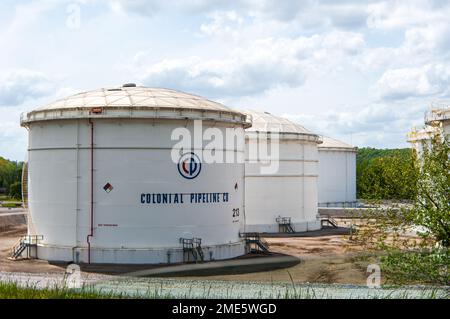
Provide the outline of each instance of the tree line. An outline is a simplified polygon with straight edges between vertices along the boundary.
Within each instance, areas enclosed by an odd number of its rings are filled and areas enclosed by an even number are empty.
[[[417,186],[418,172],[416,156],[413,150],[408,148],[402,149],[389,149],[359,148],[357,155],[357,197],[361,199],[376,200],[388,199],[399,200],[415,200],[417,193]]]
[[[21,179],[23,162],[19,162],[7,160],[0,156],[0,194],[3,193],[15,199],[21,199]]]

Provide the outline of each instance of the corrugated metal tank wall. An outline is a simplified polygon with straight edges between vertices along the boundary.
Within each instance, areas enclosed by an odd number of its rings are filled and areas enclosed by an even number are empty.
[[[262,167],[267,167],[267,163],[251,163],[256,159],[251,157],[249,149],[260,147],[260,141],[257,134],[252,129],[248,129],[246,135],[245,195],[245,232],[275,233],[280,231],[279,225],[276,221],[277,217],[290,217],[293,228],[297,232],[320,229],[320,222],[317,218],[317,199],[318,153],[317,148],[318,136],[301,128],[304,132],[293,132],[299,128],[293,127],[287,129],[290,133],[281,133],[279,141],[279,168],[275,173],[267,174],[262,173]],[[270,133],[270,127],[275,123],[271,121],[282,121],[280,129],[287,126],[296,126],[296,124],[269,114],[252,111],[243,111],[251,115],[254,120],[253,125],[263,127],[254,121],[268,121],[267,129]]]
[[[323,149],[319,149],[319,176],[318,180],[319,190],[319,206],[341,206],[350,205],[356,202],[356,153],[352,152],[327,150]]]
[[[323,142],[319,147],[319,168],[318,187],[319,207],[331,207],[354,206],[357,204],[356,191],[356,157],[357,149],[354,147],[341,141],[327,137],[323,137]]]

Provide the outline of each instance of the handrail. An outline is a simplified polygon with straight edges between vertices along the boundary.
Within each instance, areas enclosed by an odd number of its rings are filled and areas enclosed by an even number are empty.
[[[10,254],[13,254],[15,252],[16,248],[17,247],[22,244],[22,241],[24,237],[20,237],[11,248],[10,250]]]
[[[425,112],[425,118],[424,120],[426,124],[432,124],[435,122],[441,121],[450,120],[450,102],[432,102],[429,110]]]
[[[290,224],[291,222],[291,217],[282,217],[280,216],[276,218],[276,222],[281,225],[283,225]]]
[[[28,247],[32,246],[37,245],[39,240],[43,240],[43,235],[26,235],[21,237],[20,237],[16,243],[14,244],[10,250],[10,255],[14,258],[18,257],[25,248]],[[21,249],[20,253],[17,252]]]

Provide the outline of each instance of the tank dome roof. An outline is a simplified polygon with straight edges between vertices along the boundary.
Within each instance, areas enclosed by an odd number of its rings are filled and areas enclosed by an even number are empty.
[[[356,147],[336,139],[324,136],[323,137],[323,143],[320,145],[319,146],[320,149],[338,149],[353,150],[351,151],[356,150]]]
[[[301,138],[312,139],[317,143],[321,143],[320,136],[310,131],[301,125],[293,122],[285,118],[280,117],[272,114],[268,112],[264,112],[251,110],[243,110],[242,112],[246,114],[252,122],[252,126],[246,130],[247,134],[257,133],[274,132],[281,134],[286,138],[288,136],[296,136]]]
[[[250,116],[252,121],[252,127],[246,131],[250,131],[267,132],[274,131],[282,133],[307,134],[315,134],[302,126],[289,120],[288,119],[273,115],[268,112],[263,112],[251,110],[243,110],[242,112]]]
[[[245,122],[245,115],[224,105],[199,96],[165,88],[153,88],[137,86],[133,83],[128,83],[122,86],[100,89],[78,93],[55,101],[51,103],[33,110],[22,117],[22,123],[43,120],[75,118],[101,117],[164,118],[207,119],[229,122]]]

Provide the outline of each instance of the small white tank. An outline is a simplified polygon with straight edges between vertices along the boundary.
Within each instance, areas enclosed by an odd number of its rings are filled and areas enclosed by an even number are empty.
[[[223,154],[244,154],[244,128],[249,126],[245,115],[219,104],[200,97],[172,90],[141,87],[129,84],[122,87],[106,88],[73,95],[32,111],[22,117],[21,124],[29,130],[28,169],[28,201],[30,221],[29,234],[43,236],[38,246],[36,257],[54,261],[72,261],[76,262],[144,264],[182,262],[188,258],[192,261],[194,257],[188,250],[190,243],[186,240],[184,251],[182,239],[201,238],[201,244],[196,240],[192,245],[201,247],[196,256],[203,252],[204,260],[233,258],[245,253],[245,244],[239,236],[240,215],[235,212],[243,209],[244,163],[204,163],[199,155],[206,143],[201,140],[200,144],[189,150],[178,146],[171,136],[175,129],[184,128],[194,137],[194,120],[202,120],[203,129],[214,128],[225,135],[226,128],[241,131],[236,144],[224,146]],[[177,162],[172,161],[171,153],[175,149],[178,153]]]
[[[356,193],[356,157],[357,149],[350,145],[335,139],[323,136],[323,143],[319,145],[319,176],[318,180],[319,190],[319,207],[352,207],[357,204]]]
[[[288,120],[266,112],[248,111],[242,111],[252,118],[252,127],[246,130],[245,196],[245,223],[244,232],[272,233],[293,231],[298,232],[321,229],[320,222],[318,218],[317,197],[318,161],[318,145],[321,141],[319,136],[309,131],[303,127]],[[274,172],[264,172],[264,167],[268,167],[264,153],[254,152],[273,142],[263,139],[268,133],[278,137],[278,142],[273,144],[279,151],[277,158],[271,158],[270,163],[278,162],[278,169]],[[288,230],[287,222],[292,229]],[[267,153],[271,152],[270,147]]]
[[[440,134],[442,134],[448,137],[450,136],[450,101],[441,101],[439,102],[435,102],[431,103],[430,110],[426,113],[425,120],[425,124],[438,129]]]
[[[424,122],[425,125],[421,128],[413,127],[407,136],[407,140],[419,156],[421,156],[425,148],[429,150],[432,146],[432,140],[438,136],[450,138],[450,102],[442,101],[436,101],[431,103],[429,110],[425,114]]]

